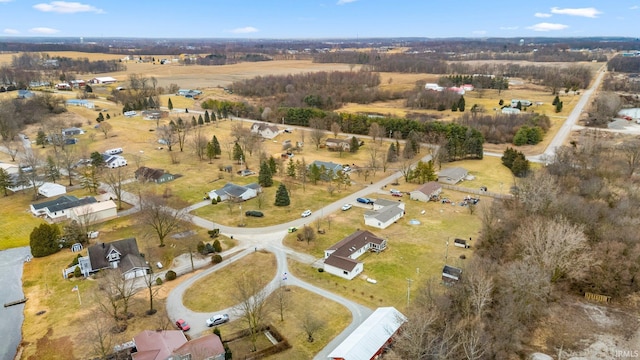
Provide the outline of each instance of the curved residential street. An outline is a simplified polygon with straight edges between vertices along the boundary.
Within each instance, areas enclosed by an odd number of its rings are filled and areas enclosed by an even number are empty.
[[[371,184],[314,212],[309,217],[296,219],[286,223],[259,228],[233,227],[221,225],[197,216],[190,215],[190,221],[197,226],[207,229],[219,228],[222,235],[232,236],[239,244],[227,253],[223,253],[223,262],[212,267],[183,282],[170,292],[166,305],[168,315],[174,321],[179,318],[186,320],[191,326],[193,334],[199,333],[207,329],[205,320],[214,314],[227,312],[232,320],[238,319],[239,315],[235,306],[230,308],[220,309],[210,313],[202,313],[189,310],[184,305],[182,300],[186,290],[199,280],[259,249],[271,252],[276,256],[277,264],[276,275],[266,287],[266,291],[270,294],[280,286],[281,282],[288,286],[297,286],[339,303],[347,308],[352,313],[352,321],[346,328],[316,355],[315,359],[326,359],[329,353],[336,347],[372,313],[371,309],[328,291],[305,282],[297,278],[288,271],[287,257],[310,265],[318,260],[310,255],[297,252],[283,245],[282,241],[287,233],[287,229],[292,226],[299,227],[312,224],[315,220],[333,212],[339,211],[344,203],[351,203],[358,206],[356,199],[376,192],[381,188],[402,176],[401,172],[396,172],[381,180]],[[186,208],[189,211],[209,205],[210,201],[203,201]],[[137,197],[131,194],[123,194],[124,199],[132,202],[137,210]],[[422,157],[422,161],[431,161],[431,154]],[[285,273],[286,280],[282,280]]]

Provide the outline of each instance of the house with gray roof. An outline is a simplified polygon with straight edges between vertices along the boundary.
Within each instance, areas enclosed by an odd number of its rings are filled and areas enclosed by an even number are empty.
[[[386,249],[387,244],[386,240],[378,237],[369,231],[363,230],[358,230],[344,239],[325,250],[324,259],[324,271],[331,274],[350,280],[355,277],[363,271],[363,263],[355,260],[367,251],[380,252]]]
[[[364,221],[366,225],[382,229],[386,228],[404,216],[405,210],[405,203],[400,201],[392,201],[384,199],[376,199],[376,200],[373,206],[373,210],[366,211],[364,214]]]
[[[454,185],[463,180],[468,176],[468,172],[466,169],[459,167],[453,167],[440,170],[438,174],[438,181],[445,184]]]
[[[268,139],[272,139],[277,136],[280,132],[277,126],[267,123],[254,123],[250,128],[251,133],[256,134],[264,138]]]
[[[151,268],[140,254],[135,238],[128,238],[108,243],[99,243],[88,248],[88,256],[79,259],[79,263],[82,273],[86,276],[103,269],[120,269],[125,279],[131,279],[146,275]]]
[[[219,196],[222,201],[231,199],[232,200],[236,200],[245,201],[250,199],[256,197],[258,193],[262,191],[260,185],[256,183],[252,183],[247,185],[239,185],[232,183],[227,183],[220,189],[210,191],[208,194],[210,199],[217,199]]]
[[[142,166],[135,171],[135,178],[140,181],[149,182],[153,182],[159,184],[167,182],[175,179],[174,175],[164,171],[163,169],[151,168]]]
[[[318,160],[314,160],[311,164],[309,164],[307,168],[310,169],[315,165],[323,172],[323,180],[328,180],[330,173],[333,179],[339,171],[343,171],[343,165],[338,164],[331,162],[327,162]]]
[[[94,197],[87,197],[79,199],[76,196],[64,195],[60,197],[52,200],[39,203],[31,204],[30,207],[31,212],[36,216],[46,217],[47,218],[54,221],[60,221],[68,218],[71,210],[78,207],[98,202]]]

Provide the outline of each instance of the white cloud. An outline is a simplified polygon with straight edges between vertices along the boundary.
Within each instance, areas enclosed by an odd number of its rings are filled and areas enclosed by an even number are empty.
[[[535,17],[542,18],[548,18],[552,16],[552,14],[544,13],[542,13],[538,12],[534,14]]]
[[[19,34],[19,31],[15,29],[7,28],[3,30],[3,33],[12,35]]]
[[[629,7],[629,10],[635,10],[640,9],[640,6],[636,5]]]
[[[249,26],[247,27],[237,28],[230,31],[229,32],[236,34],[245,34],[258,32],[259,30],[253,27]]]
[[[568,25],[553,23],[539,23],[532,26],[526,28],[531,30],[544,32],[549,31],[563,30],[569,27]]]
[[[471,32],[473,33],[471,34],[476,35],[486,35],[487,33],[487,31],[485,30],[476,30]]]
[[[342,5],[355,2],[356,1],[358,0],[338,0],[337,5]]]
[[[516,30],[520,27],[516,26],[508,26],[510,27],[502,26],[504,27],[499,27],[500,30]]]
[[[600,14],[602,14],[602,12],[592,7],[586,8],[566,8],[562,9],[560,8],[554,7],[551,9],[551,13],[556,14],[585,17],[592,18],[596,18]]]
[[[53,1],[49,3],[42,3],[34,5],[33,8],[45,12],[52,12],[64,14],[70,14],[84,12],[104,13],[104,11],[91,5],[79,3],[79,2]]]
[[[0,3],[7,3],[13,1],[11,0],[0,0]]]
[[[31,33],[38,34],[54,34],[59,32],[59,30],[51,28],[43,27],[38,27],[34,28],[32,28],[28,31]]]

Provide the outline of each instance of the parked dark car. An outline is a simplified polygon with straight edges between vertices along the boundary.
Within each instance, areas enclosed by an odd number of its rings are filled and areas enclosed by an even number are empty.
[[[250,211],[246,211],[245,214],[246,216],[255,217],[262,217],[264,216],[263,212],[254,210],[248,210]]]
[[[365,204],[373,204],[374,202],[374,200],[367,198],[357,198],[357,202]]]

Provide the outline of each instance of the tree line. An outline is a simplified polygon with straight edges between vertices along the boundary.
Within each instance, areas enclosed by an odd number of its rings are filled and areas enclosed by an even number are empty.
[[[640,56],[625,56],[617,55],[610,60],[607,64],[607,69],[610,71],[620,72],[627,73],[640,73]]]
[[[550,126],[550,120],[548,116],[536,113],[523,113],[516,115],[499,113],[494,115],[473,113],[466,113],[456,120],[462,125],[477,129],[483,136],[488,143],[496,144],[515,143],[515,139],[520,129],[525,128],[538,129],[543,134],[547,132]],[[531,144],[536,143],[542,140],[541,137],[536,141],[527,141],[524,143]]]

